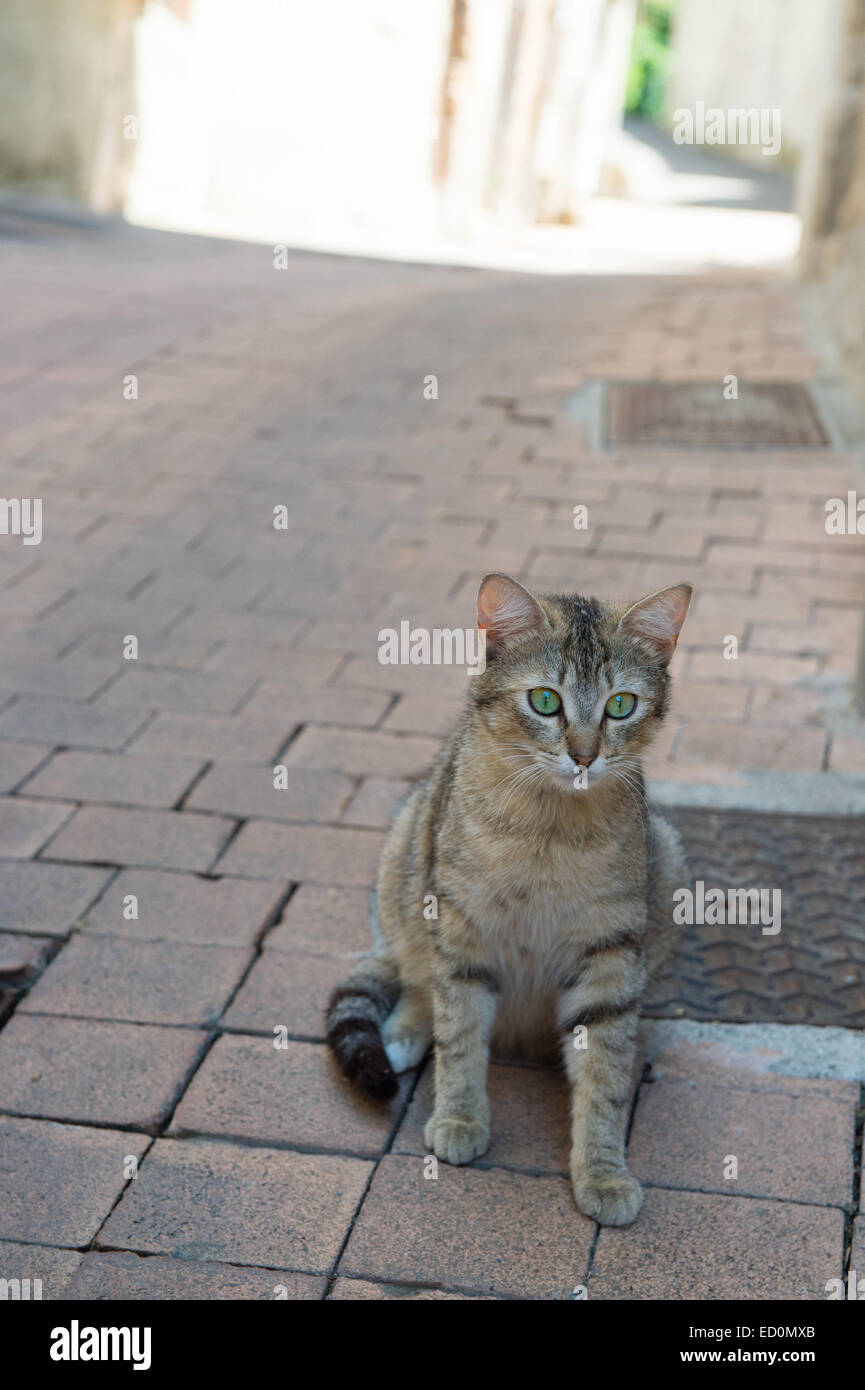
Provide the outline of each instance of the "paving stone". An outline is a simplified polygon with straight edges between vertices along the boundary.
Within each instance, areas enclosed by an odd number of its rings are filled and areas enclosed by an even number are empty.
[[[14,671],[9,674],[16,691],[45,696],[69,697],[73,699],[86,700],[96,695],[118,668],[119,662],[119,652],[115,659],[93,659],[76,652],[58,660],[44,658],[15,663]]]
[[[475,1167],[504,1167],[544,1172],[568,1173],[569,1160],[569,1092],[566,1077],[553,1069],[491,1064],[488,1075],[488,1092],[492,1113],[490,1146],[483,1158],[474,1162]],[[424,1124],[432,1112],[434,1067],[428,1064],[393,1144],[393,1152],[425,1155],[428,1151],[423,1137]]]
[[[101,869],[34,862],[0,862],[0,928],[7,931],[40,932],[56,935],[65,935],[72,923],[80,918],[111,878],[110,872]]]
[[[859,1215],[855,1222],[848,1271],[845,1277],[844,1291],[845,1299],[851,1296],[855,1284],[857,1302],[865,1300],[865,1217]],[[855,1270],[855,1280],[850,1280],[850,1274]]]
[[[172,1024],[207,1024],[217,1019],[250,960],[250,950],[157,941],[128,941],[123,938],[81,934],[69,941],[18,1007],[23,1012]]]
[[[865,773],[865,741],[854,737],[834,734],[832,738],[830,754],[830,766],[832,770],[850,773]]]
[[[366,1280],[340,1277],[335,1282],[328,1301],[499,1301],[492,1296],[457,1294],[438,1289],[427,1289],[409,1285],[401,1285],[371,1282]]]
[[[53,859],[95,861],[108,864],[203,871],[211,865],[231,834],[234,823],[223,817],[195,813],[94,807],[81,807],[50,845],[50,855]]]
[[[834,1077],[820,1076],[819,1072],[833,1065],[830,1051],[809,1060],[815,1074],[805,1077],[788,1074],[778,1068],[786,1064],[775,1037],[763,1035],[752,1039],[720,1036],[716,1033],[707,1037],[691,1039],[679,1035],[658,1040],[657,1025],[643,1024],[644,1031],[652,1034],[648,1040],[652,1080],[687,1082],[698,1085],[727,1086],[745,1090],[778,1092],[793,1097],[798,1096],[807,1098],[817,1095],[855,1106],[859,1095],[859,1083]],[[799,1060],[805,1043],[801,1026],[797,1031],[799,1050],[793,1049],[793,1057]],[[782,1030],[785,1025],[771,1025]],[[716,1025],[709,1024],[710,1034]],[[740,1025],[729,1025],[734,1031]]]
[[[46,759],[51,750],[48,744],[32,744],[3,741],[0,745],[0,793],[7,793],[15,788]]]
[[[740,649],[738,659],[728,659],[723,656],[721,637],[714,652],[694,652],[689,667],[689,676],[695,680],[718,681],[731,681],[747,680],[753,683],[778,681],[786,685],[794,685],[799,681],[815,677],[817,673],[815,658],[810,657],[788,656],[758,652],[748,648]],[[734,623],[726,628],[732,635],[741,636],[741,625]],[[797,627],[793,630],[801,640],[801,627]]]
[[[165,1121],[185,1080],[203,1050],[205,1035],[188,1029],[163,1028],[57,1017],[31,1016],[18,1011],[0,1033],[0,1109],[27,1115],[103,1125],[154,1127]]]
[[[172,603],[181,585],[185,596],[206,608],[245,610],[267,585],[260,576],[244,572],[244,566],[235,566],[231,573],[218,579],[212,575],[191,572],[188,561],[172,566],[166,566],[162,568],[147,592],[153,602]]]
[[[319,1041],[324,1035],[324,1011],[331,991],[348,973],[353,963],[351,958],[315,955],[299,951],[265,951],[255,964],[224,1017],[224,1026],[243,1031],[266,1033],[272,1037],[274,1027],[283,1026],[290,1036]]]
[[[54,631],[67,647],[73,637],[95,629],[104,634],[112,633],[116,644],[114,650],[122,654],[124,637],[128,634],[136,634],[140,640],[159,635],[178,620],[183,608],[183,603],[150,603],[146,590],[134,600],[128,600],[116,593],[107,592],[103,585],[100,592],[80,593],[56,608],[50,616],[41,618],[40,626],[47,632]],[[152,547],[155,542],[152,519],[147,520],[148,541]],[[128,499],[129,483],[127,478],[121,484],[124,500]],[[103,503],[113,499],[110,490],[102,491]],[[118,522],[116,517],[110,524],[117,528]],[[94,519],[92,511],[85,521]],[[64,507],[68,507],[68,499],[64,499]]]
[[[237,672],[238,666],[247,669],[243,663],[250,649],[268,654],[267,667],[289,681],[296,676],[301,679],[307,672],[312,680],[325,680],[340,664],[342,658],[329,655],[319,665],[308,666],[305,654],[289,650],[308,623],[306,618],[266,615],[258,611],[236,612],[197,608],[173,629],[179,637],[189,633],[197,638],[206,637],[221,645],[206,665]],[[285,556],[281,542],[288,538],[283,535],[268,564],[267,573],[271,564],[282,572]],[[232,547],[236,543],[238,518],[236,513],[224,522],[233,530]],[[257,513],[252,530],[256,543],[262,542]]]
[[[30,935],[0,932],[0,984],[21,983],[33,978],[39,973],[47,959],[49,950],[53,944],[51,937],[35,937]]]
[[[171,1134],[195,1133],[256,1140],[275,1145],[352,1153],[366,1158],[380,1155],[399,1117],[399,1101],[387,1106],[365,1102],[341,1079],[327,1046],[292,1041],[278,1048],[273,1037],[223,1036],[217,1040],[184,1096],[172,1122]],[[408,1072],[400,1081],[404,1096],[413,1078]]]
[[[256,675],[265,675],[276,684],[283,687],[295,685],[321,685],[332,677],[342,664],[343,658],[339,653],[305,651],[302,655],[274,645],[265,635],[258,642],[250,638],[237,640],[218,638],[218,644],[203,663],[203,670],[251,671]],[[269,618],[268,623],[276,625],[287,642],[292,632]],[[299,632],[306,622],[299,619],[295,625],[295,633]],[[255,615],[260,622],[262,615]]]
[[[768,624],[752,625],[747,644],[748,650],[810,656],[815,655],[831,656],[835,643],[835,638],[828,624],[818,626],[814,623],[792,628],[789,624]],[[850,628],[849,643],[855,648],[857,634],[856,629],[857,616],[854,609],[844,616]]]
[[[353,828],[323,828],[301,825],[285,825],[255,820],[244,825],[215,867],[218,873],[255,877],[288,879],[350,887],[370,887],[376,882],[379,856],[385,838],[377,832]]]
[[[22,1244],[10,1241],[0,1240],[0,1279],[30,1281],[26,1296],[28,1300],[36,1297],[37,1287],[42,1301],[56,1300],[67,1297],[67,1290],[70,1279],[82,1258],[81,1253],[35,1244]],[[10,1290],[8,1296],[11,1300],[16,1295]]]
[[[672,688],[671,713],[676,715],[689,714],[698,709],[701,716],[712,719],[744,721],[751,690],[750,685],[690,680],[680,680]]]
[[[307,647],[356,653],[366,656],[377,653],[378,647],[377,635],[379,628],[377,621],[371,619],[353,620],[326,617],[314,620],[310,629],[301,640],[301,648]]]
[[[840,1100],[819,1094],[790,1096],[770,1092],[662,1081],[642,1087],[629,1142],[629,1162],[636,1178],[660,1186],[778,1198],[807,1203],[843,1206],[848,1202],[852,1184],[856,1099]],[[821,1162],[814,1163],[813,1135],[821,1134]],[[731,1157],[737,1160],[737,1177],[727,1178]]]
[[[705,533],[693,528],[680,527],[674,536],[655,534],[640,535],[637,542],[633,530],[624,527],[608,526],[598,542],[598,550],[603,556],[620,555],[631,558],[638,546],[638,553],[644,557],[654,556],[668,558],[675,556],[681,567],[693,565],[702,555],[705,544]]]
[[[750,1198],[648,1189],[637,1223],[621,1230],[602,1229],[588,1285],[588,1301],[597,1298],[627,1300],[824,1300],[826,1280],[839,1275],[842,1257],[844,1216],[841,1210]]]
[[[254,678],[212,672],[204,674],[134,669],[130,667],[95,701],[95,709],[107,710],[129,706],[155,710],[175,709],[184,713],[231,714],[251,691],[254,685]]]
[[[743,728],[732,723],[701,721],[688,722],[677,752],[677,757],[686,760],[705,760],[719,762],[728,766],[743,765],[747,767],[817,773],[822,770],[827,738],[824,730],[806,725],[786,725],[770,730],[765,726]]]
[[[244,707],[244,713],[250,717],[265,716],[275,709],[279,710],[287,723],[368,727],[376,725],[389,708],[390,696],[385,693],[359,687],[321,687],[294,683],[287,685],[265,679]]]
[[[169,1255],[188,1260],[235,1262],[326,1275],[334,1261],[365,1188],[372,1165],[362,1159],[244,1147],[210,1140],[158,1140],[100,1234],[98,1248],[133,1246],[140,1251]]]
[[[359,953],[369,949],[372,943],[370,924],[370,894],[363,890],[327,887],[315,884],[301,884],[292,895],[279,922],[267,935],[264,942],[266,950],[301,950],[317,953]]]
[[[38,852],[72,814],[72,808],[65,804],[47,801],[29,801],[15,797],[0,797],[0,855],[13,858],[29,858]]]
[[[99,752],[57,752],[48,764],[25,786],[24,796],[46,796],[78,801],[111,803],[120,806],[167,808],[176,804],[204,766],[203,761],[162,759],[125,754],[121,755]]]
[[[265,925],[274,915],[287,890],[287,884],[232,878],[210,879],[186,873],[145,869],[122,870],[85,919],[83,926],[87,932],[128,937],[137,940],[175,940],[189,943],[245,947],[254,944]],[[138,918],[126,919],[124,914],[129,896],[137,898]]]
[[[159,713],[151,720],[130,746],[130,751],[142,755],[173,755],[207,759],[238,760],[243,762],[276,760],[276,756],[296,728],[296,724],[284,722],[280,715],[254,719],[242,716],[192,715],[176,713]]]
[[[447,735],[457,722],[463,703],[462,699],[455,697],[450,698],[413,692],[402,695],[396,705],[384,721],[384,731],[441,736]]]
[[[556,1176],[528,1176],[500,1169],[480,1170],[439,1164],[436,1179],[424,1177],[424,1159],[386,1155],[379,1165],[340,1264],[340,1274],[372,1277],[390,1282],[440,1285],[458,1291],[546,1299],[568,1299],[576,1285],[584,1282],[595,1225],[576,1211],[568,1179]]]
[[[217,644],[206,637],[195,640],[190,633],[182,638],[179,634],[163,637],[150,636],[139,642],[139,659],[152,667],[197,668],[205,664],[205,659],[217,650]],[[101,629],[87,634],[75,647],[75,652],[92,656],[112,656],[123,649],[115,633]],[[248,670],[246,666],[235,665],[233,669]]]
[[[53,746],[101,748],[112,751],[120,749],[146,724],[150,713],[145,709],[127,709],[104,712],[93,707],[59,699],[22,697],[0,715],[0,738],[6,738],[49,743]]]
[[[369,688],[403,696],[408,693],[439,696],[459,701],[464,693],[467,679],[464,668],[452,666],[421,666],[380,664],[377,660],[349,654],[349,659],[334,679],[335,687]],[[470,616],[470,604],[466,612]]]
[[[311,726],[303,729],[291,746],[283,761],[289,766],[335,769],[354,776],[373,775],[389,778],[417,777],[424,773],[440,749],[438,740],[421,737],[354,730],[347,728],[320,728]]]
[[[370,778],[366,778],[342,817],[343,823],[380,829],[388,829],[393,821],[396,809],[410,790],[410,784],[404,781]]]
[[[322,1299],[326,1283],[325,1278],[266,1269],[160,1256],[141,1256],[133,1253],[99,1252],[74,1257],[81,1262],[64,1295],[70,1300],[164,1301],[245,1300],[287,1299],[292,1301]]]
[[[150,1142],[147,1136],[114,1130],[58,1124],[50,1121],[0,1116],[0,1239],[84,1247],[91,1240],[127,1182],[123,1171],[128,1156],[140,1159]]]
[[[285,787],[274,788],[274,764],[233,763],[215,764],[196,787],[186,804],[188,808],[221,812],[243,818],[253,817],[294,821],[332,821],[338,818],[353,789],[352,780],[338,773],[307,769],[285,769]]]

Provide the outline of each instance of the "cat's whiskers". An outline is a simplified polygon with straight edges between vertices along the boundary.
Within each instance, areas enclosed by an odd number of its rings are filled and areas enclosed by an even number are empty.
[[[643,799],[646,800],[645,785],[642,773],[642,767],[638,759],[624,755],[612,761],[611,766],[622,773],[631,780]]]
[[[465,791],[491,796],[525,773],[534,769],[522,759],[520,767],[508,772],[498,781],[491,785],[487,782],[481,783],[476,781],[471,783],[462,781],[461,785]]]
[[[506,808],[516,792],[525,790],[536,782],[542,777],[546,775],[546,768],[537,763],[522,770],[516,775],[516,779],[500,809],[500,815],[504,815]]]
[[[542,756],[535,747],[527,744],[503,744],[496,751],[496,761],[502,763],[515,762],[519,765],[515,770],[507,772],[503,778],[491,786],[484,784],[480,784],[476,781],[471,784],[463,783],[466,790],[481,791],[492,793],[507,785],[509,781],[518,777],[521,772],[533,769],[537,762],[538,757]],[[512,749],[516,751],[510,753],[501,751],[501,749]]]
[[[641,820],[648,812],[648,804],[644,785],[637,765],[629,760],[624,760],[610,764],[608,769],[614,780],[626,793],[634,805]]]
[[[523,764],[515,770],[507,774],[506,777],[496,784],[491,790],[497,790],[511,783],[515,786],[519,785],[521,781],[526,779],[538,770],[536,763],[532,762]]]

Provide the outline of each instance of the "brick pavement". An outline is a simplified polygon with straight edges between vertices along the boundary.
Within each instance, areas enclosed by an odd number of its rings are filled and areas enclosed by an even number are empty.
[[[480,1163],[427,1178],[418,1127],[430,1077],[407,1077],[392,1111],[373,1110],[345,1093],[322,1046],[321,1003],[366,939],[367,896],[392,805],[427,763],[459,705],[464,675],[447,667],[379,666],[375,652],[383,625],[467,626],[479,574],[504,568],[535,584],[627,597],[687,577],[698,595],[679,648],[675,713],[653,769],[664,780],[735,786],[747,769],[865,771],[865,744],[839,706],[853,665],[865,575],[861,542],[824,533],[823,501],[854,486],[850,459],[830,449],[764,456],[706,451],[591,450],[561,400],[589,380],[807,380],[813,371],[789,284],[758,279],[547,278],[300,256],[276,272],[270,250],[113,227],[74,232],[46,224],[4,247],[2,495],[43,498],[42,544],[0,535],[0,934],[14,944],[0,961],[18,1002],[0,1034],[0,1275],[42,1277],[47,1296],[165,1298],[477,1298],[657,1297],[821,1298],[853,1235],[856,1086],[711,1070],[641,1082],[630,1151],[648,1198],[635,1228],[601,1233],[574,1209],[566,1177],[566,1094],[556,1074],[498,1065],[492,1071],[495,1145]],[[589,529],[572,528],[577,503],[589,506]],[[808,1144],[823,1134],[826,1158],[815,1166]],[[726,1155],[739,1155],[739,1178],[722,1176]],[[422,397],[427,374],[438,376],[438,400]],[[721,655],[728,635],[739,638],[738,660]],[[288,530],[273,527],[278,506],[288,507]]]

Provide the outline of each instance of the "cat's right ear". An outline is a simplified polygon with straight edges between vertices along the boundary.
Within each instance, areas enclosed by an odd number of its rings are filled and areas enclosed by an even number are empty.
[[[520,583],[501,573],[490,573],[485,576],[480,585],[477,601],[477,626],[486,631],[486,649],[488,655],[494,655],[501,643],[518,634],[531,631],[540,632],[548,626],[546,615],[536,600]]]

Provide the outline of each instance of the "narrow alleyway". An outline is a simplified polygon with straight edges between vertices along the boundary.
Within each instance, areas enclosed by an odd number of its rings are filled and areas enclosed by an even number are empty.
[[[650,773],[668,803],[829,811],[865,795],[865,737],[846,709],[865,592],[862,538],[826,535],[824,502],[856,486],[851,459],[828,444],[774,450],[606,444],[594,383],[638,382],[807,383],[815,373],[790,281],[751,277],[538,277],[292,254],[276,269],[272,248],[189,238],[102,223],[71,228],[23,217],[2,219],[2,496],[43,499],[41,543],[0,535],[0,967],[7,987],[0,1039],[0,1248],[5,1276],[41,1276],[48,1297],[269,1298],[488,1297],[569,1298],[577,1285],[602,1298],[823,1298],[853,1238],[856,1082],[784,1052],[744,1054],[687,1034],[659,1034],[634,1112],[630,1160],[648,1195],[633,1229],[601,1232],[574,1209],[567,1177],[567,1100],[558,1075],[497,1064],[491,1074],[495,1143],[481,1163],[425,1178],[422,1133],[430,1076],[407,1076],[392,1112],[364,1107],[337,1082],[322,1043],[322,1002],[367,938],[367,898],[392,806],[428,763],[459,707],[466,675],[453,667],[378,664],[378,632],[386,626],[469,627],[480,575],[504,569],[531,586],[629,598],[686,578],[697,594],[675,661],[676,705]],[[734,1134],[741,1179],[721,1176]],[[274,764],[287,766],[287,788],[273,790]]]

